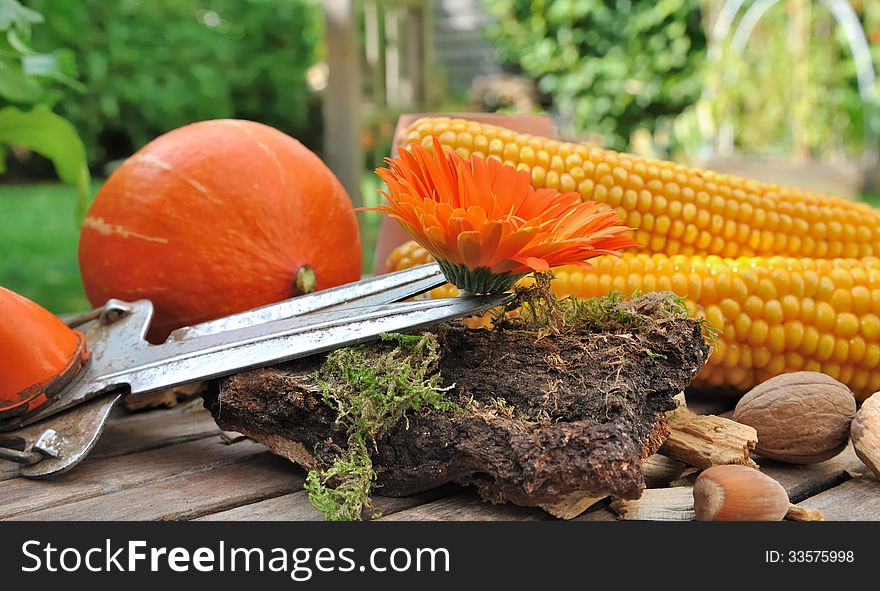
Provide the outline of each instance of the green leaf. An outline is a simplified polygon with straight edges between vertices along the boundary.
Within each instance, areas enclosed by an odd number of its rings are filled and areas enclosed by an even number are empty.
[[[90,177],[86,162],[85,148],[74,127],[66,120],[41,104],[26,112],[12,106],[0,109],[0,144],[17,145],[24,146],[51,160],[61,181],[76,187],[78,193],[77,208],[78,221],[83,220],[89,195],[89,185]]]
[[[0,31],[2,31],[14,28],[26,35],[30,34],[30,25],[35,24],[42,23],[44,20],[41,14],[24,6],[17,0],[0,0]]]
[[[53,79],[81,92],[85,92],[85,87],[74,78],[76,74],[75,62],[71,53],[60,50],[51,54],[35,54],[23,56],[21,60],[25,76],[39,76]]]
[[[20,66],[16,63],[0,62],[0,97],[4,98],[10,102],[32,104],[41,100],[43,96],[43,89],[38,81],[26,75]]]
[[[36,53],[27,43],[22,37],[16,29],[10,29],[7,33],[7,41],[12,49],[13,49],[21,55],[30,55]]]

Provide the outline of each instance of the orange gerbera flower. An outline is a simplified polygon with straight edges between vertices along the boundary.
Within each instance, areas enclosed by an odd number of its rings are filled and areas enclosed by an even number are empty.
[[[495,293],[509,290],[518,279],[531,272],[545,272],[555,266],[572,265],[589,268],[588,259],[604,254],[620,255],[619,249],[638,245],[623,233],[631,229],[619,224],[619,218],[613,210],[599,212],[596,202],[582,202],[579,193],[560,193],[554,189],[534,189],[530,174],[491,158],[485,159],[476,156],[466,159],[455,153],[445,151],[435,136],[433,152],[414,142],[396,158],[386,160],[390,167],[375,170],[390,190],[382,193],[389,202],[376,208],[399,221],[403,228],[437,260],[448,280],[461,289],[473,293]]]

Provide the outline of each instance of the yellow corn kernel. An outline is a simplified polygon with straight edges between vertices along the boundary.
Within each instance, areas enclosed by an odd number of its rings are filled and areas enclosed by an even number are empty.
[[[805,335],[805,329],[802,322],[796,320],[792,320],[784,323],[783,327],[785,335],[784,334],[785,348],[790,351],[797,351],[800,347]]]
[[[817,303],[815,322],[817,329],[823,332],[830,331],[835,327],[836,321],[836,314],[833,307],[828,302],[821,302]]]
[[[876,341],[880,335],[880,317],[874,314],[864,314],[860,320],[860,330],[863,337],[869,342]]]

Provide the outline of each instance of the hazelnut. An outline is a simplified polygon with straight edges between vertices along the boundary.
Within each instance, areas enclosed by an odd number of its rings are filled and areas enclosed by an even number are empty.
[[[778,375],[760,384],[747,393],[738,403],[732,419],[755,428],[759,436],[755,452],[766,458],[797,464],[808,464],[821,462],[836,455],[846,447],[851,423],[856,411],[854,395],[845,385],[822,373],[805,371]]]
[[[875,475],[880,479],[880,391],[865,400],[856,415],[851,426],[851,437],[856,454],[863,463],[870,468]]]
[[[775,480],[755,469],[739,465],[719,465],[710,468],[701,473],[695,482],[693,490],[694,500],[694,508],[697,520],[704,521],[778,521],[784,518],[789,508],[789,498],[784,488]]]

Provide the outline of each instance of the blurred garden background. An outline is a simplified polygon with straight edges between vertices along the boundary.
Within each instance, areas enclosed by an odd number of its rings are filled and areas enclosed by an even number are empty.
[[[261,121],[293,135],[324,158],[359,204],[375,204],[378,184],[372,170],[389,154],[395,122],[401,113],[424,111],[549,113],[562,137],[876,202],[880,121],[880,2],[873,0],[179,0],[0,0],[0,283],[61,314],[86,309],[76,261],[77,225],[89,201],[118,163],[160,133],[197,120],[232,117]],[[366,271],[378,223],[376,216],[362,213]]]

